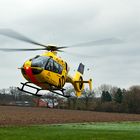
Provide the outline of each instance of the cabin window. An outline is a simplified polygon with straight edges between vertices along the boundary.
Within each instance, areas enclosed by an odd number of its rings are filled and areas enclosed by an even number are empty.
[[[54,72],[59,73],[59,64],[55,62],[54,63],[54,70],[53,68]]]
[[[56,62],[54,60],[50,58],[48,61],[48,62],[45,67],[45,69],[53,72],[61,74],[62,72],[62,66]]]
[[[54,61],[54,72],[61,74],[62,72],[62,66]]]
[[[48,62],[45,67],[46,70],[53,71],[53,60],[51,59],[49,59]]]
[[[63,69],[61,65],[60,64],[59,70],[59,74],[61,74]]]

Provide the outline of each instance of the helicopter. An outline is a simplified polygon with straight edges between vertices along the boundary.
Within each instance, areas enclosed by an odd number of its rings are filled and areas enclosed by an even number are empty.
[[[92,79],[87,80],[83,80],[84,68],[85,67],[81,62],[79,65],[77,71],[76,71],[74,76],[69,75],[70,68],[65,60],[61,58],[57,55],[57,52],[63,52],[63,49],[67,48],[76,47],[81,47],[97,45],[101,45],[108,44],[108,45],[113,44],[118,44],[123,42],[120,39],[116,38],[110,38],[82,43],[66,46],[45,45],[44,45],[33,40],[13,30],[9,29],[0,29],[0,35],[2,35],[15,39],[22,41],[39,46],[43,47],[41,48],[35,48],[27,49],[23,48],[19,49],[15,48],[0,48],[0,51],[5,51],[9,52],[18,51],[35,51],[44,50],[45,52],[32,58],[25,61],[21,68],[18,69],[20,69],[23,76],[27,81],[28,82],[23,83],[21,82],[22,87],[20,88],[18,87],[19,90],[35,96],[42,96],[42,94],[39,94],[39,91],[44,90],[46,90],[61,96],[66,97],[70,97],[70,95],[66,95],[64,85],[67,83],[71,83],[73,86],[75,90],[75,96],[80,97],[82,94],[83,89],[84,91],[84,84],[89,84],[89,88],[91,92],[92,90]],[[32,88],[36,90],[35,94],[31,92],[30,91],[25,89],[27,87]]]
[[[62,52],[62,48],[63,49],[67,48],[67,46],[58,47],[54,45],[44,45],[35,41],[34,41],[15,31],[8,29],[2,29],[1,31],[0,29],[0,34],[9,37],[16,39],[36,45],[43,47],[44,48],[26,49],[16,49],[4,48],[0,48],[1,51],[29,51],[44,50],[46,51],[42,54],[38,55],[24,62],[24,63],[20,69],[23,76],[27,81],[28,82],[22,83],[21,81],[22,87],[20,88],[18,87],[19,90],[35,96],[43,96],[38,92],[41,90],[47,90],[58,95],[60,95],[64,97],[70,97],[70,95],[65,95],[65,91],[64,86],[67,83],[71,83],[73,86],[75,90],[75,96],[80,97],[84,89],[84,85],[85,83],[89,84],[89,87],[91,91],[92,89],[92,79],[87,80],[83,80],[84,68],[84,66],[81,62],[74,76],[73,77],[69,75],[69,71],[70,69],[66,61],[61,58],[57,56],[57,52]],[[25,90],[27,86],[28,87],[35,89],[37,91],[35,93],[29,92],[31,91]]]

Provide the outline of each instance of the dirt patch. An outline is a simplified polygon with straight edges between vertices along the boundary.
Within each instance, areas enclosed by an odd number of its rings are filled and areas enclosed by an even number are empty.
[[[83,111],[71,110],[53,109],[44,108],[32,107],[25,107],[7,106],[0,106],[0,126],[5,125],[20,125],[39,124],[48,124],[67,123],[73,123],[92,122],[109,122],[128,121],[140,121],[140,114],[133,114],[115,113],[107,113],[88,111]]]

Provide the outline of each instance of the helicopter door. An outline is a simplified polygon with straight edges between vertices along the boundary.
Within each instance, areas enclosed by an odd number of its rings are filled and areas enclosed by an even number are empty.
[[[45,67],[45,71],[46,69],[48,71],[46,75],[47,75],[46,79],[50,81],[47,81],[53,85],[57,86],[59,82],[59,78],[62,76],[59,74],[59,63],[58,65],[55,61],[54,63],[54,60],[50,58],[48,61],[48,62]]]
[[[45,67],[46,70],[53,71],[53,60],[51,59],[49,59],[48,62]]]

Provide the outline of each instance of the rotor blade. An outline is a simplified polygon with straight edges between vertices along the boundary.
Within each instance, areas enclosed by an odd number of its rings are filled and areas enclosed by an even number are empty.
[[[10,29],[0,29],[0,34],[8,37],[16,39],[22,41],[37,45],[42,46],[47,48],[47,46],[34,41],[31,39],[17,32]]]
[[[105,45],[118,44],[123,43],[123,41],[117,38],[109,38],[105,39],[99,40],[94,41],[86,42],[76,44],[65,46],[63,47],[85,47],[99,45],[97,46],[101,45]]]
[[[63,46],[61,47],[57,47],[58,50],[61,49],[67,48],[67,46]]]
[[[67,54],[71,56],[83,58],[85,59],[86,58],[96,58],[100,56],[94,56],[96,55],[92,56],[94,55],[89,55],[85,54],[87,55],[78,53],[72,52],[70,52],[64,51],[64,54]]]
[[[4,48],[0,48],[0,51],[15,52],[20,51],[34,51],[43,50],[47,50],[45,48],[41,48],[31,49],[12,49],[6,48],[8,49]]]

